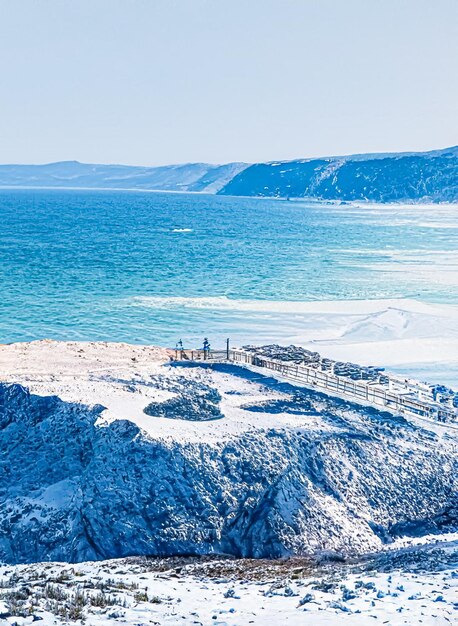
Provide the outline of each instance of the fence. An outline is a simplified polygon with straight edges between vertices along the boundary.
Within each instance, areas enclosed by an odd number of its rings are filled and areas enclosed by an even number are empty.
[[[406,413],[445,422],[456,420],[457,415],[453,410],[406,395],[385,389],[378,383],[371,382],[355,381],[305,365],[299,365],[265,357],[246,350],[229,348],[225,350],[217,351],[210,350],[176,351],[176,360],[219,362],[228,361],[241,366],[249,366],[273,372],[283,378],[309,388],[322,390],[329,395],[347,398],[357,403],[367,404],[383,408],[391,412]]]
[[[175,361],[192,361],[220,362],[230,360],[230,351],[226,350],[201,350],[203,349],[193,350],[175,349]]]

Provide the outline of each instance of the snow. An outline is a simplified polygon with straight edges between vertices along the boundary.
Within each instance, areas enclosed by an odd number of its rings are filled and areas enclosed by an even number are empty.
[[[143,411],[152,402],[165,400],[174,395],[152,383],[152,377],[165,376],[174,380],[183,375],[183,371],[174,369],[169,363],[169,354],[168,350],[124,344],[105,344],[70,342],[66,343],[45,340],[26,344],[13,344],[0,347],[0,381],[21,383],[33,393],[44,396],[57,395],[64,401],[105,407],[98,419],[97,425],[109,424],[117,420],[129,419],[153,438],[181,442],[217,441],[259,428],[259,416],[255,413],[241,411],[238,407],[249,400],[254,402],[282,396],[242,379],[236,379],[230,374],[198,369],[188,369],[185,373],[190,380],[213,382],[223,394],[221,406],[225,416],[225,420],[210,422],[173,421],[164,417],[151,417]],[[271,416],[267,414],[263,418],[262,428],[291,426],[308,428],[313,422],[292,416]]]
[[[443,547],[422,549],[413,555],[402,551],[381,555],[359,564],[330,564],[323,566],[296,560],[276,563],[261,562],[253,567],[252,562],[185,559],[181,561],[128,559],[73,565],[55,563],[1,567],[0,614],[1,623],[24,626],[39,618],[44,626],[68,623],[63,617],[55,614],[59,610],[61,614],[71,606],[71,598],[79,591],[82,616],[92,626],[112,626],[119,623],[136,624],[184,624],[229,626],[298,624],[311,623],[321,626],[337,623],[365,626],[369,623],[385,623],[394,626],[408,625],[448,626],[454,622],[457,610],[458,562],[456,546],[444,543]],[[28,591],[16,612],[25,616],[10,615],[11,595],[24,589]],[[46,597],[57,593],[61,594],[58,607]],[[91,605],[91,598],[100,599]]]
[[[162,348],[124,344],[43,341],[0,346],[0,561],[8,563],[0,567],[0,624],[22,626],[40,618],[44,626],[68,623],[62,612],[84,598],[78,610],[90,626],[111,626],[115,624],[216,624],[228,626],[294,624],[369,623],[450,625],[455,617],[458,573],[456,492],[458,432],[442,424],[423,423],[415,418],[407,420],[307,391],[232,366],[178,367],[169,364],[170,352]],[[381,313],[374,309],[372,339],[380,340],[379,328],[390,327],[390,334],[404,337],[407,313]],[[224,554],[262,558],[258,561],[172,557],[168,559],[120,558],[132,555]],[[188,421],[188,406],[206,407],[206,401],[217,407],[214,420]],[[353,341],[366,332],[360,321],[350,336]],[[293,557],[268,562],[263,557]],[[56,593],[61,612],[56,616]]]
[[[351,361],[366,365],[403,367],[406,373],[424,369],[426,380],[458,388],[458,305],[433,304],[407,299],[381,300],[294,302],[250,300],[236,300],[225,297],[206,297],[198,298],[176,297],[135,297],[130,301],[132,306],[171,309],[203,309],[220,310],[237,313],[269,314],[268,327],[264,328],[261,319],[255,318],[263,343],[295,344],[320,352],[323,356],[338,360]],[[253,343],[254,339],[252,332],[240,337],[240,343]],[[450,272],[450,278],[456,280],[457,273]]]
[[[39,498],[44,505],[58,509],[68,505],[70,503],[75,487],[74,483],[70,480],[65,480],[59,481],[49,486],[43,490]]]
[[[119,344],[41,341],[0,346],[0,448],[6,452],[0,459],[0,521],[4,534],[0,536],[0,559],[10,562],[102,559],[145,554],[221,553],[254,557],[273,557],[330,551],[353,555],[377,549],[399,537],[453,531],[456,520],[453,495],[456,491],[456,449],[458,431],[441,424],[424,423],[416,418],[407,420],[298,388],[228,364],[212,368],[172,366],[167,349]],[[200,421],[190,417],[197,407],[210,418]]]

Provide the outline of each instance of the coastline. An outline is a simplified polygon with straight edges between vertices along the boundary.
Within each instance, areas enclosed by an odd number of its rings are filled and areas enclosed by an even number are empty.
[[[248,195],[239,195],[219,194],[218,192],[185,190],[159,189],[152,189],[137,187],[101,187],[60,186],[5,185],[0,185],[0,190],[29,190],[62,191],[66,190],[77,191],[86,191],[137,192],[190,195],[199,196],[217,196],[217,198],[259,200],[285,202],[304,203],[314,205],[355,208],[362,207],[371,209],[384,207],[405,208],[412,208],[417,207],[421,209],[432,207],[442,207],[458,206],[458,202],[454,200],[447,201],[443,200],[435,202],[428,198],[413,200],[403,199],[398,201],[382,202],[376,202],[372,200],[360,199],[356,200],[322,199],[315,197],[292,197]]]
[[[150,310],[156,312],[167,311],[172,317],[188,315],[200,325],[206,320],[208,334],[213,348],[222,348],[229,336],[232,346],[275,343],[300,345],[337,361],[349,361],[363,365],[372,365],[427,382],[446,385],[458,390],[458,304],[433,304],[411,299],[351,300],[341,301],[308,301],[237,300],[224,297],[184,297],[134,296],[119,301],[115,306],[126,312],[136,308],[147,320]],[[203,337],[196,334],[187,336],[178,328],[172,335],[168,346],[163,344],[163,349],[172,348],[181,337],[187,348],[199,348]],[[58,336],[54,341],[71,344],[75,342],[104,345],[105,341],[85,339],[83,333],[81,338],[65,340]],[[151,344],[141,341],[124,342],[125,346],[151,349]],[[41,342],[36,340],[10,343],[24,346]],[[109,340],[110,344],[123,344],[123,341]],[[114,335],[117,327],[113,325]]]
[[[392,367],[408,376],[415,372],[424,371],[425,381],[458,387],[458,305],[448,304],[434,304],[408,299],[355,300],[337,301],[284,302],[264,300],[234,300],[224,297],[212,298],[156,297],[135,297],[126,302],[127,306],[161,310],[180,311],[189,309],[190,313],[224,314],[229,334],[233,345],[267,343],[297,344],[333,359],[388,368]],[[224,341],[224,335],[219,338],[222,347]],[[238,327],[243,328],[243,332],[237,331]]]

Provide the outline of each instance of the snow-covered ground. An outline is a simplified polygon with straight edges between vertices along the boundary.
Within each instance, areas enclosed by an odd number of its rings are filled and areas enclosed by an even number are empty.
[[[323,563],[319,565],[303,559],[272,562],[264,561],[180,559],[127,559],[71,565],[54,563],[0,567],[0,619],[2,624],[26,625],[40,619],[43,626],[53,626],[83,619],[90,626],[112,626],[125,623],[137,626],[156,625],[175,625],[268,626],[312,624],[327,626],[331,624],[367,625],[372,623],[389,624],[393,626],[449,626],[456,623],[458,612],[458,559],[457,544],[448,543],[443,540],[416,550],[401,550],[379,554],[359,563]]]
[[[169,362],[175,351],[157,347],[118,343],[90,342],[64,342],[43,340],[31,342],[0,345],[0,382],[21,384],[33,394],[44,396],[55,395],[65,401],[89,406],[102,405],[104,409],[99,416],[98,424],[108,424],[114,421],[128,419],[154,438],[181,442],[219,440],[253,430],[281,427],[330,430],[319,416],[308,413],[301,418],[288,411],[263,412],[261,421],[258,413],[239,409],[248,402],[254,403],[282,398],[284,394],[276,390],[275,386],[267,386],[263,376],[251,375],[236,367],[228,366],[215,371],[206,369],[174,367]],[[165,379],[182,380],[183,376],[192,381],[214,385],[222,395],[220,404],[225,419],[211,422],[169,419],[158,415],[153,419],[143,411],[150,402],[161,402],[184,390],[167,386]],[[323,355],[341,359],[345,354],[366,356],[360,360],[354,358],[355,362],[371,362],[368,353],[381,349],[377,342],[355,343],[354,353],[345,345],[325,343],[327,348]],[[391,339],[383,344],[394,363],[417,354],[408,344],[397,358],[395,345]],[[430,425],[441,435],[450,431],[445,427]],[[422,358],[434,358],[434,353],[426,351]],[[317,350],[321,341],[308,344]],[[450,338],[446,349],[456,346]],[[453,357],[458,360],[458,342]],[[324,304],[316,303],[317,311]],[[395,311],[391,317],[398,319]],[[345,315],[345,306],[341,314]],[[380,356],[374,360],[380,362]]]
[[[199,368],[175,368],[169,365],[169,356],[175,353],[159,348],[124,344],[42,341],[0,346],[0,381],[23,384],[31,393],[43,396],[55,395],[67,402],[75,402],[84,405],[102,405],[104,409],[97,420],[100,425],[127,419],[134,423],[154,439],[176,442],[190,442],[217,441],[255,429],[306,425],[313,428],[315,421],[312,415],[300,421],[297,416],[286,414],[279,415],[264,413],[261,424],[259,414],[238,409],[245,401],[258,402],[282,396],[264,386],[253,384],[250,378],[236,377],[230,373],[216,372]],[[164,401],[181,390],[168,390],[165,379],[181,380],[183,375],[189,380],[216,385],[222,395],[221,404],[225,419],[208,422],[204,421],[173,420],[159,416],[151,417],[143,411],[150,403]]]
[[[0,523],[0,561],[25,564],[0,567],[0,624],[30,624],[35,614],[46,625],[64,623],[66,617],[86,617],[86,624],[205,624],[368,624],[375,620],[390,624],[453,624],[456,619],[456,531],[458,524],[456,505],[458,432],[443,425],[401,418],[295,388],[231,366],[213,369],[173,367],[166,349],[121,344],[46,341],[0,346]],[[130,555],[190,554],[194,553],[257,557],[306,556],[304,561],[261,561],[254,576],[252,561],[224,561],[222,565],[116,559]],[[324,555],[347,560],[346,564],[312,565]],[[77,564],[33,564],[33,561],[71,561]],[[363,553],[382,551],[380,555],[359,561]],[[447,532],[448,545],[433,543]]]

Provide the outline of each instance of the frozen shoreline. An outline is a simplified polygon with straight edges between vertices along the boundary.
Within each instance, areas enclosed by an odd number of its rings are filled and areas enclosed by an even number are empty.
[[[224,297],[189,298],[185,297],[135,297],[122,302],[123,306],[144,309],[146,318],[149,308],[188,316],[196,323],[210,314],[214,319],[212,332],[209,336],[213,347],[223,347],[226,337],[230,337],[232,345],[279,343],[284,345],[295,344],[319,352],[324,356],[337,360],[350,361],[363,365],[375,365],[428,382],[442,384],[458,389],[458,305],[444,304],[431,304],[410,299],[294,302],[250,300],[235,300]],[[187,348],[201,347],[202,335],[192,335],[184,340]],[[81,345],[104,345],[104,342],[81,341]],[[32,345],[37,342],[20,342],[12,345]],[[140,351],[143,344],[135,344]],[[175,341],[180,338],[177,333]]]
[[[431,382],[458,388],[458,305],[444,304],[433,304],[407,299],[293,302],[250,300],[234,300],[224,297],[213,298],[157,297],[140,297],[131,299],[130,306],[168,310],[211,311],[218,315],[224,314],[233,345],[245,343],[263,344],[268,343],[295,344],[320,352],[324,356],[337,360],[350,361],[364,365],[373,365],[394,368],[396,372]],[[219,341],[223,345],[224,330]],[[197,336],[194,344],[199,345]]]

